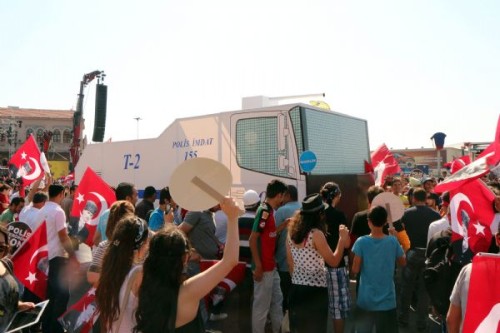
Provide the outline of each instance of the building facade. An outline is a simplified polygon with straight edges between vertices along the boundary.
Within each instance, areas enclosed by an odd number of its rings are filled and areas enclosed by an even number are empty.
[[[44,134],[52,132],[52,138],[46,156],[50,167],[54,177],[58,178],[68,174],[70,158],[69,153],[73,137],[73,110],[52,110],[30,109],[15,107],[8,107],[4,108],[0,107],[0,159],[9,159],[26,140],[31,133],[35,138],[42,152],[43,148]]]

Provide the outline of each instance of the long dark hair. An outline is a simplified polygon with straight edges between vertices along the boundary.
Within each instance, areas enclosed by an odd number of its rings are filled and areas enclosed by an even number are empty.
[[[326,233],[326,228],[325,221],[324,210],[319,210],[319,211],[311,213],[298,212],[292,217],[290,226],[289,227],[289,232],[291,240],[296,244],[301,244],[312,229],[316,228],[320,230],[324,233]]]
[[[134,250],[138,250],[148,236],[147,225],[143,220],[132,215],[127,215],[117,222],[117,224],[111,240],[104,257],[99,281],[99,285],[96,291],[96,299],[100,314],[101,324],[103,331],[109,331],[114,321],[118,319],[120,311],[120,300],[119,293],[125,279],[132,267],[134,255]]]
[[[133,216],[135,208],[129,201],[123,200],[119,200],[115,202],[110,208],[110,212],[108,217],[108,221],[106,226],[105,233],[107,238],[110,239],[112,238],[115,227],[119,220],[128,214]]]
[[[149,253],[143,265],[143,278],[139,293],[138,307],[135,314],[137,325],[134,329],[134,332],[150,333],[163,332],[174,332],[177,312],[177,300],[180,287],[185,277],[183,273],[184,267],[185,257],[189,252],[191,248],[188,240],[182,232],[174,227],[167,227],[154,235],[151,239],[149,245]]]

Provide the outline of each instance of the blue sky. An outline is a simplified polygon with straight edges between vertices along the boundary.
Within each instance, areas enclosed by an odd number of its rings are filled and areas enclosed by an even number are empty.
[[[111,137],[115,140],[135,139],[137,135],[135,117],[140,116],[139,138],[156,137],[176,118],[240,109],[242,97],[255,95],[280,96],[324,92],[326,101],[334,110],[368,120],[370,143],[372,149],[384,142],[392,148],[432,147],[431,135],[439,131],[447,134],[446,145],[468,141],[489,141],[493,139],[500,108],[500,2],[492,0],[480,1],[385,1],[280,1],[194,1],[33,1],[0,1],[0,72],[4,78],[0,82],[0,106],[12,105],[29,108],[65,109],[76,108],[76,97],[83,74],[97,69],[105,71],[108,88],[108,109],[105,139]],[[93,81],[86,91],[84,114],[88,136],[92,137],[95,85]]]

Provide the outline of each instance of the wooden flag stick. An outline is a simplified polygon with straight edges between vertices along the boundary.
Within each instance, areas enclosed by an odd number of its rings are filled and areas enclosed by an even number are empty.
[[[387,212],[387,217],[390,229],[391,228],[393,227],[393,223],[392,218],[390,205],[389,203],[385,203],[385,208]]]
[[[207,194],[220,203],[224,200],[224,196],[218,192],[212,187],[208,184],[199,178],[200,177],[195,176],[191,181],[192,183],[198,187]]]

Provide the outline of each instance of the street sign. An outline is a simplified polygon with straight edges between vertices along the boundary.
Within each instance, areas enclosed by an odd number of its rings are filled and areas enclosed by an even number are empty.
[[[317,159],[315,154],[311,151],[304,151],[300,156],[300,157],[299,161],[301,169],[304,172],[311,172],[315,167],[317,163]]]

